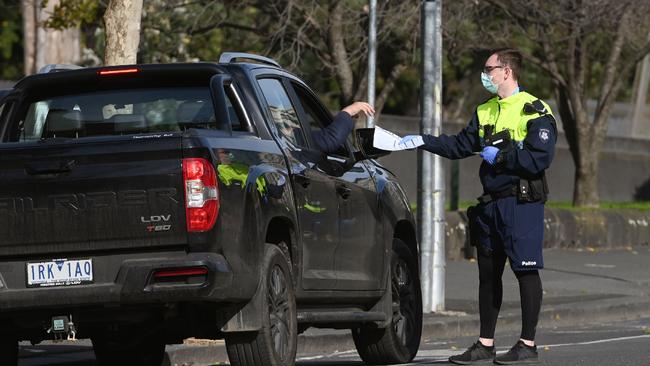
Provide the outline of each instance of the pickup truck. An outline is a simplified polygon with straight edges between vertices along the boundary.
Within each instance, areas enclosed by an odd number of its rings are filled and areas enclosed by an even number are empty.
[[[0,365],[16,365],[18,342],[91,338],[99,365],[161,365],[166,346],[190,337],[224,339],[231,365],[294,365],[298,335],[310,327],[350,329],[361,358],[368,364],[394,364],[412,361],[419,347],[422,323],[418,244],[414,220],[405,194],[394,175],[373,159],[385,153],[372,147],[373,129],[358,129],[336,152],[327,154],[315,149],[311,133],[327,127],[333,117],[308,86],[273,60],[252,54],[224,53],[218,63],[180,63],[68,69],[61,66],[22,79],[0,99],[0,331]]]

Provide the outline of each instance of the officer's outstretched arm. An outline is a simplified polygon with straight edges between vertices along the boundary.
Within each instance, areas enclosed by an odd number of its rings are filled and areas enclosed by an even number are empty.
[[[556,125],[553,118],[550,114],[528,121],[527,135],[523,142],[523,149],[514,148],[509,151],[499,152],[504,156],[497,156],[497,164],[502,164],[505,169],[521,176],[535,176],[541,173],[550,166],[554,156],[554,149],[557,136]]]
[[[478,135],[478,118],[475,112],[474,116],[467,126],[456,135],[447,135],[441,134],[440,136],[422,135],[424,144],[420,148],[450,159],[460,159],[470,156],[475,152],[480,151],[480,143]]]

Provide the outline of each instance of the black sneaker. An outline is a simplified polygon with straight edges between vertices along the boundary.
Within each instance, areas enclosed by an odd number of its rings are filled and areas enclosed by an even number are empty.
[[[463,365],[484,364],[492,363],[493,360],[496,354],[495,348],[494,346],[490,347],[485,346],[479,341],[478,341],[466,350],[463,354],[451,356],[449,360],[451,363]]]
[[[494,363],[502,365],[521,364],[534,364],[538,363],[538,354],[536,346],[527,346],[524,342],[520,340],[506,353],[498,356],[494,359]]]

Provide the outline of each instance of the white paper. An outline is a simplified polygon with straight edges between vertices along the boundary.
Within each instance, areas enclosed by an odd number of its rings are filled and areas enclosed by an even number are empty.
[[[402,137],[389,131],[375,125],[374,137],[373,142],[373,147],[384,150],[389,151],[398,151],[402,150],[413,149],[424,144],[421,138],[412,140],[405,144],[400,144]]]

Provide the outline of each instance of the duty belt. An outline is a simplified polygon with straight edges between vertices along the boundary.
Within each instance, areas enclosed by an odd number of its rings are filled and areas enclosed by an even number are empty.
[[[514,185],[506,189],[498,192],[484,194],[476,199],[482,204],[486,204],[493,201],[506,197],[517,196],[518,191],[517,186]]]

